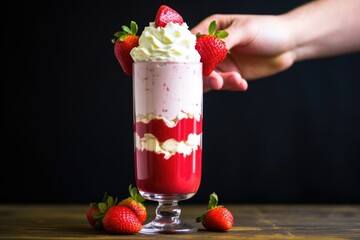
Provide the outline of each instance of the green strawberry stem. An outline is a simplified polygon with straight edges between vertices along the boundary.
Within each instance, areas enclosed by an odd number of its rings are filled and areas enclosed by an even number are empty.
[[[124,40],[126,36],[131,35],[137,36],[136,35],[138,31],[138,27],[135,21],[131,21],[130,24],[130,29],[128,26],[124,25],[120,28],[122,28],[122,31],[115,32],[114,36],[115,37],[111,40],[113,44],[114,43],[119,40],[122,41]]]
[[[215,20],[213,20],[210,24],[208,30],[209,34],[212,35],[219,37],[217,38],[223,39],[227,37],[228,36],[228,32],[224,30],[220,30],[215,32],[217,25]]]
[[[196,218],[196,222],[202,222],[204,220],[205,216],[205,214],[202,215]]]
[[[202,222],[204,219],[207,212],[216,207],[218,207],[218,197],[216,193],[214,192],[211,194],[210,195],[209,200],[207,208],[207,211],[202,215],[196,218],[196,222]]]
[[[208,31],[208,35],[213,36],[215,36],[221,39],[223,39],[227,37],[228,36],[228,32],[224,30],[215,31],[217,27],[217,24],[215,20],[214,20],[209,24]],[[199,37],[207,34],[197,33],[196,36]]]
[[[93,214],[93,218],[96,219],[97,219],[96,224],[97,227],[100,227],[102,224],[102,220],[105,214],[109,209],[117,204],[118,200],[117,196],[115,199],[111,196],[108,195],[107,192],[105,192],[102,202],[96,203],[92,203],[92,206],[99,209],[99,212]]]
[[[211,195],[210,193],[210,197],[208,205],[207,210],[209,210],[217,206],[218,202],[218,197],[216,193],[212,193]]]
[[[102,202],[105,202],[106,201],[108,197],[108,193],[106,192],[105,192],[103,197]]]

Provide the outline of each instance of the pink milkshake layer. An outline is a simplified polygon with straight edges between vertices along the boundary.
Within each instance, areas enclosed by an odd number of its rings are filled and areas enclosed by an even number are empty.
[[[192,115],[202,115],[202,90],[203,86],[202,77],[202,70],[198,66],[202,63],[186,62],[179,63],[177,62],[138,62],[134,64],[133,77],[135,80],[134,86],[135,112],[136,115],[145,115],[152,113],[156,115],[160,115],[167,120],[174,120],[180,113],[184,113]]]

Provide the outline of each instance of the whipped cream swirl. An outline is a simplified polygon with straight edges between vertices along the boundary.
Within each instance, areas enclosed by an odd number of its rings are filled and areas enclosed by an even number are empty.
[[[181,62],[185,61],[200,62],[200,56],[195,48],[196,42],[196,37],[188,28],[188,26],[185,22],[179,26],[179,24],[170,22],[164,28],[160,27],[155,27],[155,22],[150,22],[148,27],[145,28],[140,37],[139,42],[139,46],[132,49],[130,53],[131,56],[135,62],[144,61],[170,61]]]

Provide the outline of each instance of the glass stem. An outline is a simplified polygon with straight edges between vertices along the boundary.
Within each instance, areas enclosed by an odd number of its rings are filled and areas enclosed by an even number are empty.
[[[158,205],[156,209],[156,217],[154,221],[154,224],[158,227],[175,226],[181,224],[180,216],[181,212],[181,210],[179,206],[177,201],[159,201]]]

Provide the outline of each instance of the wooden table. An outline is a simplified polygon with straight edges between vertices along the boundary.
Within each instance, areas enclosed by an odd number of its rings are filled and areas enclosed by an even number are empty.
[[[182,209],[182,218],[186,221],[193,224],[199,228],[198,232],[190,234],[125,235],[111,235],[105,232],[92,229],[88,223],[85,216],[87,204],[79,205],[10,205],[4,204],[0,205],[0,239],[98,239],[230,239],[287,239],[291,240],[306,239],[322,240],[341,239],[360,239],[360,205],[235,205],[226,205],[233,213],[235,220],[233,228],[227,232],[213,232],[205,231],[200,223],[195,223],[195,217],[199,216],[206,209],[206,205],[190,205],[184,203],[180,205]],[[147,204],[148,218],[146,222],[151,220],[154,216],[155,205]]]

